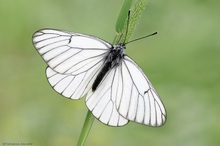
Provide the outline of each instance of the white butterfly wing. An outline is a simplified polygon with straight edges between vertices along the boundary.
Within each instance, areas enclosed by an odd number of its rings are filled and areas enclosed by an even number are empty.
[[[82,34],[62,31],[58,30],[50,29],[44,29],[36,32],[33,36],[33,43],[36,49],[48,65],[49,66],[46,71],[46,75],[50,84],[54,89],[56,91],[66,97],[74,99],[78,99],[85,95],[92,86],[95,79],[103,64],[105,57],[112,46],[112,45],[96,37],[91,36]]]
[[[116,96],[118,88],[117,88],[119,83],[120,75],[120,71],[118,67],[116,67],[114,68],[108,72],[102,81],[94,92],[91,89],[87,95],[86,100],[86,104],[88,108],[93,114],[93,115],[103,123],[112,126],[122,126],[128,123],[128,120],[122,117],[118,112],[116,108],[115,102],[116,100]]]
[[[33,43],[36,49],[40,54],[50,68],[59,73],[66,74],[71,74],[76,75],[86,71],[90,68],[94,66],[98,63],[103,60],[109,50],[113,46],[105,41],[96,37],[91,36],[82,34],[63,31],[51,29],[43,29],[36,32],[33,36]]]
[[[87,71],[79,74],[78,75],[66,74],[61,74],[53,70],[49,67],[47,67],[46,71],[46,75],[50,84],[54,90],[58,92],[60,94],[68,98],[75,99],[79,99],[83,97],[91,88],[94,81],[102,64],[100,63],[95,66]]]
[[[146,76],[137,64],[131,59],[127,56],[126,55],[123,61],[122,60],[121,69],[121,79],[119,79],[118,89],[116,101],[116,107],[119,113],[126,119],[139,123],[151,126],[160,126],[164,124],[166,120],[166,112],[164,106],[155,90]]]

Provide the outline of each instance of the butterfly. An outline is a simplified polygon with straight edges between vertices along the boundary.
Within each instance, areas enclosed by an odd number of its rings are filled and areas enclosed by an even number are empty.
[[[53,29],[43,29],[34,33],[33,38],[33,44],[36,49],[48,66],[46,69],[46,75],[50,85],[51,85],[54,90],[63,96],[72,99],[79,99],[87,94],[85,102],[87,107],[96,118],[103,123],[112,126],[121,126],[126,125],[129,121],[133,121],[142,124],[150,126],[162,126],[166,120],[166,110],[156,91],[142,70],[129,56],[125,54],[126,43],[120,43],[113,45],[104,40],[94,36]]]

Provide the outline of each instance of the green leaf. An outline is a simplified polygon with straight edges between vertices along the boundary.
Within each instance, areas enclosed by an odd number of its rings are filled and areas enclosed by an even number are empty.
[[[116,29],[116,33],[117,32],[115,39],[113,44],[118,43],[128,42],[128,41],[130,38],[138,23],[145,8],[147,4],[147,0],[137,0],[131,10],[130,15],[128,28],[127,29],[127,24],[128,23],[124,23],[127,22],[125,19],[123,26],[122,31],[118,32],[117,31]],[[125,37],[126,31],[128,31],[126,36]],[[128,13],[127,11],[127,15],[128,17]],[[121,35],[122,33],[122,37]]]
[[[130,9],[132,4],[134,0],[125,0],[120,12],[116,23],[115,29],[117,33],[121,33],[126,21],[128,14],[129,9]]]

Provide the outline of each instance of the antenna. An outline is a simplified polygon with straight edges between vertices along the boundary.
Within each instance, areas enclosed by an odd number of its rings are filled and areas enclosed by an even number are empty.
[[[155,32],[146,36],[141,37],[130,41],[126,43],[125,44],[125,45],[129,43],[143,39],[154,35],[158,34],[158,32]]]
[[[126,39],[127,36],[129,24],[130,18],[130,9],[128,12],[127,22],[127,26],[125,34],[125,38],[124,43],[125,45],[125,42],[127,38]]]
[[[125,45],[129,43],[143,39],[157,34],[159,32],[155,32],[151,34],[138,38],[125,43],[125,42],[127,38],[128,30],[129,26],[130,16],[131,11],[129,10],[128,12],[127,23],[125,35],[125,38],[123,44]],[[118,43],[118,41],[119,43],[121,39],[123,35],[124,34],[121,34],[119,39],[118,40],[117,45]]]

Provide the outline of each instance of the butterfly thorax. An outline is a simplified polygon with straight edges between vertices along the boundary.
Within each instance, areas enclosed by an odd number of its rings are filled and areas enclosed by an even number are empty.
[[[121,43],[122,44],[114,45],[113,47],[110,51],[108,55],[106,57],[106,62],[110,62],[111,66],[111,68],[112,68],[120,63],[121,59],[124,57],[125,51],[124,53],[125,45]]]
[[[124,49],[126,48],[124,43],[119,43],[121,44],[113,45],[109,52],[104,59],[104,64],[102,68],[98,74],[93,84],[92,89],[94,92],[102,80],[109,70],[110,70],[114,67],[119,65],[125,54]]]

